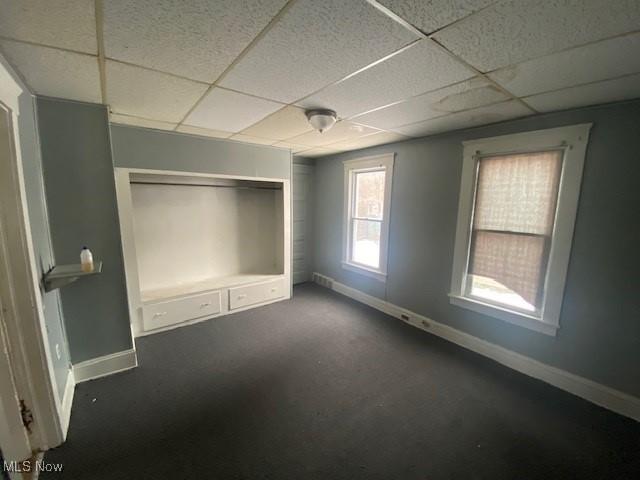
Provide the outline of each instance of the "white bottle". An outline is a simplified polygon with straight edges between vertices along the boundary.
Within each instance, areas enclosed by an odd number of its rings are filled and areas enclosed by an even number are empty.
[[[92,272],[94,268],[92,252],[85,246],[83,246],[80,256],[81,268],[83,272]]]

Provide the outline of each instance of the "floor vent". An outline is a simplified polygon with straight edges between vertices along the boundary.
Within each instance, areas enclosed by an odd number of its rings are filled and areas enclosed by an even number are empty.
[[[333,282],[330,278],[320,274],[316,273],[314,273],[312,277],[314,282],[324,287],[332,289],[333,287]]]

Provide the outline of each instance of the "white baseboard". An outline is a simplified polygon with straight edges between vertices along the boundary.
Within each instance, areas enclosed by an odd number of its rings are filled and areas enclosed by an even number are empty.
[[[63,440],[65,442],[70,421],[72,405],[74,396],[76,380],[74,376],[73,369],[69,369],[67,377],[61,405],[61,423]]]
[[[538,361],[468,334],[454,328],[438,322],[335,281],[331,278],[314,272],[313,281],[319,284],[401,320],[409,324],[494,360],[510,368],[543,381],[598,405],[640,422],[640,399],[625,393]]]
[[[131,349],[125,351],[119,352],[89,360],[73,365],[73,373],[76,383],[80,383],[86,381],[106,376],[133,368],[137,366],[137,358],[135,349]]]

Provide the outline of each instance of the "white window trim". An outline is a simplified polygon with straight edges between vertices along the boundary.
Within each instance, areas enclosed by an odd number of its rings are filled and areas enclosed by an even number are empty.
[[[386,283],[388,256],[388,246],[391,196],[394,159],[395,153],[386,154],[344,161],[344,199],[343,222],[343,250],[342,267]],[[353,173],[360,170],[385,168],[385,182],[383,216],[381,227],[380,250],[380,265],[377,269],[351,261],[351,228]]]
[[[581,183],[584,162],[591,124],[576,125],[475,140],[463,142],[464,151],[458,213],[450,298],[452,304],[545,334],[555,336],[559,321],[570,254]],[[472,219],[477,175],[477,160],[481,156],[542,150],[561,147],[564,151],[555,219],[546,278],[544,284],[544,295],[540,316],[525,313],[502,306],[496,306],[464,295],[468,265]]]

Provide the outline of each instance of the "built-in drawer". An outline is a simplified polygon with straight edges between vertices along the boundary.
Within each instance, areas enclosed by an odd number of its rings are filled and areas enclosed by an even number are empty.
[[[142,311],[144,330],[151,330],[197,318],[213,315],[221,312],[221,293],[218,291],[179,298],[142,306]]]
[[[231,310],[280,298],[284,296],[284,279],[280,278],[281,279],[271,280],[267,282],[245,286],[232,288],[229,289],[229,309]]]

